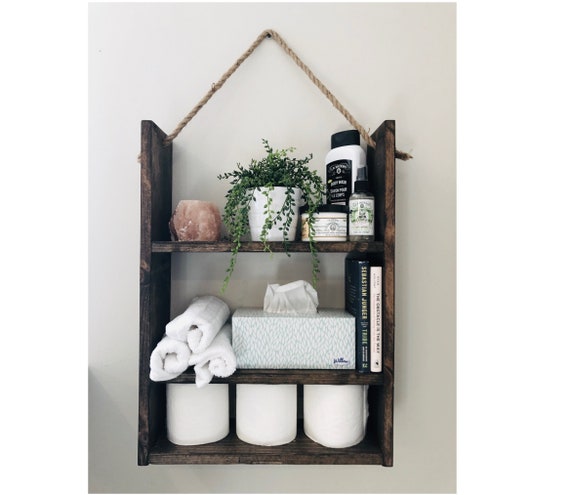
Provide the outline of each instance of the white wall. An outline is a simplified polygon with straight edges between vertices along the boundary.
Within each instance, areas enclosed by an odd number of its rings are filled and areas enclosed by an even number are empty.
[[[284,4],[98,3],[89,6],[89,486],[91,492],[185,493],[208,492],[448,493],[455,491],[456,449],[455,279],[456,159],[456,57],[455,5],[442,3]],[[168,134],[263,30],[275,29],[366,129],[374,130],[385,119],[396,119],[397,147],[414,155],[412,162],[397,162],[396,315],[396,354],[394,467],[356,466],[137,466],[139,180],[140,120],[151,119]],[[296,146],[299,156],[313,152],[312,166],[322,172],[331,134],[350,125],[273,40],[266,40],[187,126],[174,142],[174,199],[209,199],[223,208],[226,185],[215,176],[260,153],[262,137],[276,147]],[[261,303],[266,283],[307,277],[310,269],[306,256],[265,258],[242,255],[226,296],[232,306]],[[196,293],[217,293],[229,257],[222,255],[174,255],[172,313],[177,314]],[[342,255],[331,255],[322,261],[321,305],[342,306]],[[248,294],[239,291],[240,279],[251,270],[256,272]]]

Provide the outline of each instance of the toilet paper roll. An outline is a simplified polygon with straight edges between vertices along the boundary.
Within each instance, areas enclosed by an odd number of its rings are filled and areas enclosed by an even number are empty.
[[[285,444],[295,439],[297,431],[297,385],[289,385],[237,384],[236,389],[236,431],[238,438],[245,442],[256,445],[272,446]]]
[[[367,399],[368,385],[305,385],[303,390],[304,394],[303,404],[304,432],[312,440],[324,446],[334,448],[343,448],[355,445],[364,439],[368,414],[368,404]]]
[[[199,388],[194,384],[178,384],[168,383],[166,387],[166,412],[167,436],[169,441],[178,445],[196,445],[215,442],[227,436],[229,432],[229,393],[228,384],[210,384],[205,387]]]

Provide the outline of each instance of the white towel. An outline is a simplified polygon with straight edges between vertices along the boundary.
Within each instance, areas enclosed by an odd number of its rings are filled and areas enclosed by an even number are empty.
[[[166,325],[166,334],[174,339],[188,343],[191,351],[195,353],[201,353],[210,345],[222,327],[226,322],[230,314],[230,310],[227,304],[220,299],[214,296],[198,296],[193,299],[186,310]]]
[[[198,388],[202,387],[210,382],[214,376],[219,377],[228,377],[236,371],[236,357],[231,344],[231,325],[228,323],[223,327],[209,347],[203,353],[191,353],[188,363],[189,366],[194,366],[196,377],[196,384]]]
[[[150,379],[156,382],[169,380],[178,376],[184,372],[189,366],[188,361],[191,354],[190,350],[186,342],[182,342],[171,338],[165,335],[152,352],[150,358]]]

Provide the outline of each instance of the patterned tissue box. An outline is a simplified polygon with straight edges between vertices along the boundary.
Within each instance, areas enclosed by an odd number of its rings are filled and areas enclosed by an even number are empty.
[[[269,313],[262,309],[240,308],[232,314],[232,344],[237,360],[237,368],[246,369],[264,368],[287,369],[355,369],[355,318],[346,311],[337,309],[321,309],[317,313],[300,315]]]

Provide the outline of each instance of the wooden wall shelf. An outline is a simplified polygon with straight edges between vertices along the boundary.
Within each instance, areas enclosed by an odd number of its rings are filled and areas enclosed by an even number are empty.
[[[297,384],[299,389],[304,384],[355,384],[368,385],[369,416],[366,437],[359,445],[343,449],[332,449],[320,446],[305,436],[300,418],[297,438],[291,443],[276,447],[263,447],[247,444],[237,439],[234,423],[227,438],[211,444],[191,447],[173,445],[166,438],[166,403],[165,382],[154,382],[149,379],[150,354],[163,335],[166,324],[170,321],[171,275],[171,253],[219,253],[230,252],[231,246],[229,242],[209,243],[171,242],[168,224],[172,213],[172,144],[163,145],[166,135],[153,121],[141,121],[141,214],[139,402],[138,464],[337,464],[371,464],[393,466],[394,323],[395,185],[395,121],[387,120],[371,136],[377,146],[367,148],[367,161],[370,185],[376,199],[375,226],[376,238],[374,242],[355,243],[349,242],[320,243],[317,247],[320,253],[347,253],[355,251],[381,255],[383,263],[383,335],[383,367],[381,373],[363,374],[347,370],[239,370],[227,379],[214,379],[218,383],[228,383],[231,390],[239,383]],[[290,244],[289,252],[309,253],[308,243],[295,242]],[[256,253],[264,251],[260,242],[244,243],[242,251]],[[193,383],[195,374],[191,370],[171,381],[175,383]],[[274,252],[284,252],[282,243],[272,243]]]

